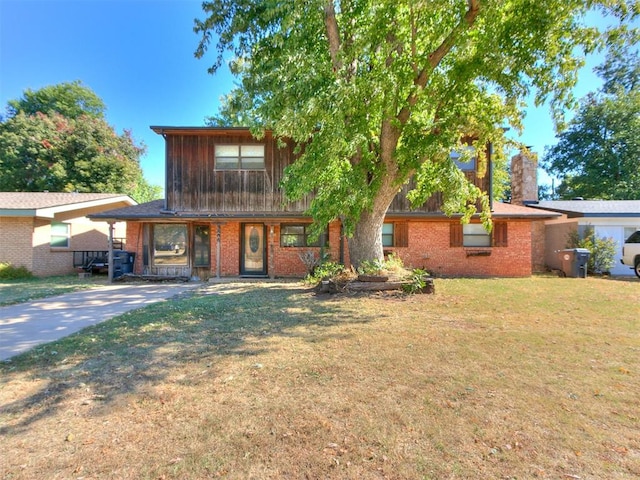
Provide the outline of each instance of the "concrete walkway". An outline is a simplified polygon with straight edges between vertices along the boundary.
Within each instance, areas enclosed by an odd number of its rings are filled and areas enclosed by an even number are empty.
[[[0,307],[0,361],[26,351],[37,345],[59,339],[78,331],[85,327],[96,324],[127,312],[157,302],[169,299],[179,294],[203,286],[199,283],[181,283],[177,284],[126,284],[110,285],[52,297],[45,298],[21,304]]]

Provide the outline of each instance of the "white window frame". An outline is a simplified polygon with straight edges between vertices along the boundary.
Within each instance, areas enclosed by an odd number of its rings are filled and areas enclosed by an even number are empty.
[[[491,247],[492,241],[491,233],[487,232],[483,225],[479,223],[469,223],[467,224],[463,224],[463,247]]]
[[[215,146],[215,170],[265,170],[265,144],[220,144]]]
[[[63,222],[52,221],[50,228],[50,247],[58,249],[70,248],[71,232],[71,224]],[[66,227],[64,233],[55,231],[57,227],[62,227],[62,226]],[[54,239],[59,240],[64,240],[65,245],[60,245],[56,244]]]

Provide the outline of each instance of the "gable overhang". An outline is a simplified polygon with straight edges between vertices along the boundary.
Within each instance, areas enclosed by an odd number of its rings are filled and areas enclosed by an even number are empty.
[[[65,213],[97,207],[121,204],[124,203],[131,206],[136,205],[136,202],[126,195],[122,196],[91,200],[61,205],[38,208],[27,208],[23,209],[17,208],[0,208],[0,217],[31,217],[43,219],[54,219],[57,213]]]

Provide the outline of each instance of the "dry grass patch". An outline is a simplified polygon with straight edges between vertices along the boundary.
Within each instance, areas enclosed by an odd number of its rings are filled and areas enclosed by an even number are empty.
[[[320,296],[297,284],[235,284],[211,286],[191,296],[130,313],[4,363],[0,391],[0,433],[3,447],[0,477],[7,479],[56,478],[240,479],[297,478],[375,479],[532,478],[628,479],[640,477],[640,351],[639,318],[640,281],[538,277],[512,280],[436,280],[436,295]]]

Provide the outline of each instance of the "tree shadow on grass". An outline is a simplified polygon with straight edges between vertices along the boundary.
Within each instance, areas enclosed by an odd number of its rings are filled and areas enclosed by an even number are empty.
[[[264,342],[259,348],[250,339],[268,336],[293,336],[313,343],[335,338],[329,327],[346,323],[365,323],[371,319],[341,302],[317,298],[312,290],[299,284],[235,283],[212,286],[128,313],[88,328],[57,341],[39,346],[0,365],[2,389],[7,389],[15,377],[27,375],[31,379],[42,383],[35,391],[0,406],[0,411],[6,420],[0,428],[0,435],[8,436],[18,434],[40,420],[57,413],[71,397],[77,395],[79,390],[88,392],[105,407],[124,395],[139,392],[146,386],[162,384],[174,369],[182,365],[197,363],[206,363],[216,376],[215,359],[227,356],[253,356],[264,352]]]

